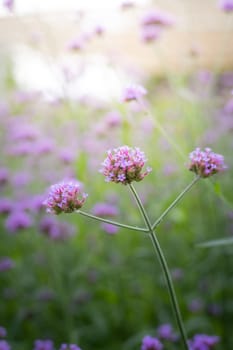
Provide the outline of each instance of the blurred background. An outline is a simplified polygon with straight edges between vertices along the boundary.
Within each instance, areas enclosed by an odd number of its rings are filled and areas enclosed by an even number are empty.
[[[43,205],[49,186],[64,179],[78,179],[89,196],[83,209],[88,212],[131,225],[144,226],[127,186],[106,183],[99,169],[108,149],[124,145],[140,147],[145,153],[153,172],[135,186],[153,222],[194,177],[188,170],[189,153],[197,147],[211,147],[215,152],[223,155],[228,168],[225,172],[199,182],[169,214],[156,232],[168,261],[189,338],[197,334],[217,335],[221,339],[216,349],[232,350],[233,293],[232,248],[233,217],[232,172],[233,88],[233,2],[229,0],[172,0],[55,0],[1,0],[0,7],[0,224],[0,350],[47,350],[60,349],[61,343],[75,343],[83,350],[132,350],[141,349],[142,338],[146,335],[157,336],[164,344],[164,350],[179,349],[181,345],[164,279],[149,239],[145,234],[100,224],[74,214],[56,216],[48,215]],[[126,87],[140,85],[146,89],[147,94],[130,102],[125,99]],[[199,243],[220,240],[206,248],[200,248]],[[161,330],[162,325],[169,325],[170,333],[165,335]]]

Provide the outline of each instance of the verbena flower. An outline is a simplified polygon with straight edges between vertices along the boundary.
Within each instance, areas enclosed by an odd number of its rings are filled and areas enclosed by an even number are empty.
[[[15,267],[13,266],[15,265],[13,261],[13,260],[8,257],[2,257],[0,260],[0,272],[10,270]]]
[[[0,340],[0,350],[11,350],[11,348],[8,342],[4,340]]]
[[[143,26],[154,25],[165,26],[169,26],[173,25],[175,21],[173,16],[169,14],[156,9],[153,9],[146,13],[142,19],[142,24]]]
[[[190,159],[189,170],[194,172],[198,175],[203,178],[206,178],[211,176],[226,169],[226,165],[224,163],[224,158],[222,155],[214,153],[210,148],[205,148],[203,152],[200,148],[196,148],[193,152],[190,153],[189,157]]]
[[[193,339],[189,342],[190,348],[190,350],[209,350],[213,348],[219,341],[219,337],[217,336],[213,336],[202,334],[198,334],[193,337]]]
[[[147,92],[145,88],[143,86],[139,85],[131,85],[127,87],[126,87],[124,91],[123,90],[123,95],[122,99],[124,102],[128,102],[141,99],[143,96],[147,94]]]
[[[66,213],[71,213],[76,210],[80,209],[83,205],[87,197],[87,194],[82,192],[81,188],[81,184],[77,181],[69,181],[67,182],[62,182],[51,186],[49,194],[47,199],[43,203],[47,208],[47,212],[58,215],[63,212]]]
[[[1,338],[6,337],[7,333],[6,329],[4,327],[0,326],[0,337],[3,337]]]
[[[163,347],[162,343],[156,338],[148,335],[143,338],[142,343],[141,350],[159,350],[163,349]]]
[[[99,171],[104,175],[107,182],[111,182],[120,183],[125,185],[129,184],[134,181],[141,181],[151,170],[151,168],[147,168],[143,173],[142,169],[146,161],[145,154],[139,148],[135,147],[136,148],[131,148],[127,146],[123,146],[107,151],[107,157],[102,164],[103,168]]]
[[[159,326],[157,330],[159,338],[162,339],[170,341],[174,341],[177,340],[177,336],[174,332],[174,331],[171,325],[169,324],[161,324],[163,325]]]
[[[54,350],[54,348],[53,341],[51,340],[36,340],[34,344],[34,349],[32,350]]]
[[[33,225],[33,221],[30,215],[23,210],[14,210],[7,218],[5,222],[5,226],[8,231],[12,233],[15,233],[21,230],[26,229],[32,226]]]
[[[219,0],[219,5],[220,9],[226,12],[230,12],[233,11],[233,0],[221,0],[220,2]]]

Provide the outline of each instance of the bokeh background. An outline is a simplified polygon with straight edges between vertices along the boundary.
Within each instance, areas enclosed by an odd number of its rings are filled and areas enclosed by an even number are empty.
[[[84,350],[139,350],[144,335],[158,336],[158,327],[169,323],[178,334],[163,276],[149,239],[144,233],[130,231],[100,224],[74,213],[57,216],[48,215],[42,204],[50,185],[66,179],[78,179],[89,196],[83,209],[127,224],[144,226],[127,186],[106,183],[99,169],[108,149],[126,144],[139,147],[144,151],[153,170],[142,182],[135,184],[152,221],[159,216],[193,178],[187,167],[189,153],[197,147],[210,147],[216,152],[224,155],[228,170],[211,178],[200,181],[169,214],[158,228],[157,233],[169,265],[189,338],[198,333],[220,336],[220,342],[216,349],[232,350],[233,298],[232,237],[233,227],[232,163],[233,97],[233,14],[224,1],[206,0],[123,1],[111,0],[44,1],[34,0],[0,1],[0,143],[1,147],[0,170],[0,336],[7,341],[12,350],[45,350],[59,349],[61,343],[76,343]],[[124,89],[131,84],[142,84],[148,92],[141,103],[134,101],[127,103],[122,100]],[[149,28],[144,25],[145,17],[155,9],[161,11],[166,21]],[[164,340],[164,350],[180,349],[178,337],[175,342]],[[199,244],[220,239],[220,243],[204,248]],[[35,340],[52,340],[53,344],[36,345]],[[9,349],[1,341],[0,349]]]

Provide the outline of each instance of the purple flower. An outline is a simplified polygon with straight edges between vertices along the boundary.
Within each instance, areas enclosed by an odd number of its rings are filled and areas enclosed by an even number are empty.
[[[190,153],[189,157],[190,159],[189,170],[194,172],[198,175],[203,178],[206,178],[211,176],[226,169],[226,165],[224,163],[224,158],[222,155],[214,153],[210,148],[206,148],[202,152],[200,148],[196,148],[193,152]]]
[[[169,324],[161,324],[163,325],[159,326],[157,330],[159,338],[166,340],[173,341],[175,341],[177,339],[177,335],[175,334],[171,325]]]
[[[139,85],[131,85],[127,87],[126,87],[123,93],[123,97],[122,98],[123,102],[128,102],[141,99],[143,96],[147,94],[147,92],[145,88],[143,86]]]
[[[54,348],[53,341],[49,340],[36,340],[34,344],[34,349],[32,350],[54,350]]]
[[[103,168],[99,171],[105,176],[107,182],[121,183],[125,185],[129,184],[133,181],[140,181],[152,170],[148,167],[145,172],[142,172],[142,169],[146,161],[145,154],[139,148],[135,147],[136,148],[131,148],[127,146],[123,146],[116,148],[107,152],[107,157],[102,164]]]
[[[0,186],[2,185],[6,185],[4,184],[8,183],[9,179],[9,170],[6,168],[0,168]]]
[[[13,10],[14,4],[14,0],[5,0],[3,1],[3,5],[8,11],[12,12]]]
[[[142,20],[142,25],[145,26],[155,25],[164,26],[170,26],[174,24],[174,18],[170,14],[157,10],[153,9],[155,10],[150,10],[149,12],[145,14]]]
[[[32,226],[32,218],[25,212],[21,210],[19,211],[13,211],[8,217],[5,222],[5,226],[10,232],[14,233],[20,230],[28,228]]]
[[[6,337],[7,333],[6,329],[4,327],[0,326],[0,337]]]
[[[113,235],[117,233],[119,229],[118,227],[112,224],[106,223],[102,223],[101,226],[106,233]]]
[[[83,205],[87,197],[87,194],[82,192],[81,188],[81,184],[77,181],[73,181],[63,182],[51,186],[49,194],[47,199],[43,203],[47,208],[47,212],[58,215],[63,212],[66,213],[71,213],[76,210],[80,209]]]
[[[62,344],[59,350],[81,350],[80,347],[79,347],[75,344],[64,344],[66,343]]]
[[[226,12],[230,12],[233,11],[233,0],[220,0],[219,5],[220,9]]]
[[[8,214],[12,211],[13,207],[13,201],[6,197],[2,197],[1,199],[0,197],[0,214]]]
[[[58,221],[52,217],[44,217],[41,221],[39,226],[42,233],[49,237],[50,239],[58,241],[63,241],[72,236],[75,232],[75,228],[69,224],[65,222]]]
[[[208,350],[214,347],[219,341],[219,337],[217,336],[211,336],[203,334],[198,334],[193,337],[193,339],[189,342],[190,348],[190,350]]]
[[[159,350],[163,349],[163,347],[162,343],[156,338],[148,335],[143,338],[142,343],[141,350]]]
[[[14,267],[14,263],[13,260],[8,257],[4,257],[0,259],[0,272],[9,270],[13,268]]]
[[[148,25],[150,26],[146,26],[142,27],[141,38],[143,42],[149,43],[154,41],[160,38],[161,34],[161,28],[157,26],[153,25]]]
[[[11,350],[11,348],[7,341],[4,340],[0,340],[0,350]]]
[[[103,203],[102,202],[95,204],[95,205],[92,209],[93,214],[99,216],[114,216],[118,215],[118,208],[114,205],[107,203]]]

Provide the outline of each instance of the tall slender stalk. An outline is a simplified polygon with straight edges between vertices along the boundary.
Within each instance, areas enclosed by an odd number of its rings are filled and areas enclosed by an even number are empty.
[[[189,348],[186,333],[183,322],[181,314],[176,295],[172,280],[166,260],[157,238],[154,232],[154,230],[146,211],[141,201],[141,200],[132,184],[129,185],[132,192],[136,202],[138,206],[142,216],[148,228],[149,235],[152,241],[152,243],[156,252],[162,268],[163,270],[167,285],[172,305],[178,326],[180,331],[181,337],[183,344],[185,350],[189,350]]]

